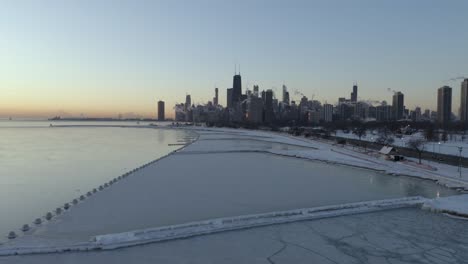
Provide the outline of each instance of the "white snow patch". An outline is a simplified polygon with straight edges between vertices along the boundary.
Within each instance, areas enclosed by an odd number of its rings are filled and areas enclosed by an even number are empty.
[[[433,211],[445,213],[461,217],[468,218],[468,195],[464,194],[466,195],[461,195],[445,197],[427,200],[423,205],[422,209],[427,209]]]

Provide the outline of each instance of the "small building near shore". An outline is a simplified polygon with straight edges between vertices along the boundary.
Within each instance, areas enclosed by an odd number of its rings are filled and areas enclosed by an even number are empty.
[[[397,150],[393,147],[389,146],[383,146],[379,152],[380,154],[384,155],[387,160],[399,161],[404,159],[404,157],[398,154]]]

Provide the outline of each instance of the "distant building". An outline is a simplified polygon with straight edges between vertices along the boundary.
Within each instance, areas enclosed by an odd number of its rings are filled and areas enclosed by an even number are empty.
[[[283,85],[282,88],[282,102],[287,105],[291,104],[290,103],[290,101],[289,92],[287,90],[287,89],[286,85]]]
[[[358,87],[356,83],[353,86],[353,90],[351,94],[351,102],[357,102],[358,94]]]
[[[431,119],[431,115],[430,112],[432,112],[428,109],[425,109],[424,114],[422,114],[422,116],[425,120],[429,120]]]
[[[258,124],[263,122],[263,101],[262,99],[257,97],[251,96],[247,101],[247,111],[246,118],[249,122]]]
[[[377,118],[377,108],[375,106],[369,105],[369,106],[366,110],[365,116],[366,118],[375,119]]]
[[[364,119],[365,117],[366,108],[368,107],[367,104],[366,104],[362,102],[356,102],[354,105],[354,110],[353,117],[356,119]]]
[[[179,122],[182,122],[186,120],[186,116],[185,105],[182,103],[175,105],[175,120]]]
[[[273,105],[273,91],[270,89],[268,89],[265,93],[265,117],[264,119],[265,123],[269,123],[273,122],[274,118]]]
[[[215,88],[215,97],[213,98],[213,102],[214,106],[217,106],[219,104],[218,89],[219,88]]]
[[[464,123],[468,123],[468,79],[464,79],[464,80],[461,85],[461,92],[460,111],[460,121]]]
[[[191,97],[188,93],[188,95],[186,95],[185,107],[185,111],[187,111],[191,106]]]
[[[348,103],[340,103],[337,108],[338,113],[340,120],[347,120],[351,118],[353,114],[354,110],[354,106]]]
[[[322,114],[318,111],[309,111],[308,114],[308,121],[313,124],[319,124],[320,119],[321,115]]]
[[[232,107],[233,109],[233,99],[232,95],[233,91],[233,88],[228,88],[227,91],[227,108],[231,109]]]
[[[399,92],[395,92],[393,96],[393,101],[392,105],[393,111],[393,119],[398,120],[403,119],[404,113],[404,97],[403,93]]]
[[[392,106],[384,104],[381,105],[376,107],[376,120],[379,122],[386,122],[392,119],[392,114],[393,110]]]
[[[437,121],[442,124],[446,124],[447,123],[451,120],[452,100],[452,88],[448,86],[444,86],[438,89],[437,110]]]
[[[412,111],[411,118],[413,121],[417,122],[421,121],[422,117],[421,109],[420,107],[416,107],[414,111]]]
[[[233,104],[234,105],[241,102],[242,98],[242,91],[241,76],[240,74],[236,74],[233,78],[232,102]]]
[[[158,101],[158,120],[160,121],[164,121],[165,119],[165,102],[163,101]]]
[[[253,88],[253,96],[255,97],[259,97],[259,87],[258,85],[254,85]]]

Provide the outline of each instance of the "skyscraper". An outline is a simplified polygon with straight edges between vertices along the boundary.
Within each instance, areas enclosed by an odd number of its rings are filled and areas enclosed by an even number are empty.
[[[263,101],[261,98],[253,96],[252,98],[252,96],[247,99],[247,113],[246,117],[247,121],[254,123],[261,123],[263,118]]]
[[[185,108],[185,110],[189,109],[191,105],[191,97],[190,95],[186,95]]]
[[[254,85],[253,88],[253,94],[255,97],[259,97],[259,86],[258,85]]]
[[[325,121],[326,122],[331,122],[333,117],[333,105],[331,104],[324,104],[322,110],[321,114],[321,119]]]
[[[358,87],[356,82],[353,86],[353,92],[351,94],[351,102],[357,102],[358,91]]]
[[[460,121],[468,124],[468,79],[464,79],[464,80],[461,85],[461,92],[460,111]]]
[[[273,115],[274,115],[273,110],[273,91],[270,89],[268,89],[265,94],[265,121],[266,123],[270,123],[272,122],[274,118]]]
[[[160,121],[164,121],[165,119],[165,102],[163,101],[158,101],[158,120]]]
[[[218,93],[218,88],[215,88],[215,97],[213,99],[213,103],[216,107],[217,106],[219,102],[218,98],[219,100]]]
[[[287,105],[291,104],[290,103],[290,101],[289,92],[287,90],[287,89],[286,85],[283,85],[282,88],[282,97],[283,95],[282,102]]]
[[[393,109],[393,119],[395,120],[399,120],[403,118],[404,108],[404,97],[403,93],[399,92],[395,92],[393,96],[392,111]]]
[[[446,124],[450,121],[451,117],[452,103],[452,88],[448,86],[444,86],[438,89],[437,111],[437,120],[439,123]]]
[[[227,108],[232,108],[233,106],[233,88],[228,88],[227,91]]]
[[[233,80],[232,103],[235,104],[241,101],[242,97],[242,91],[241,76],[240,74],[236,74],[235,76],[234,74]]]

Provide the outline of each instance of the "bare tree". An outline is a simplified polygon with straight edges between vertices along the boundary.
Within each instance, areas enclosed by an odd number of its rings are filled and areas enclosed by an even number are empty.
[[[357,136],[358,136],[360,142],[363,136],[366,136],[367,127],[362,123],[360,124],[356,127],[354,128],[353,133],[354,134]]]
[[[422,138],[412,138],[407,142],[407,146],[417,152],[419,157],[419,164],[421,164],[421,156],[425,146],[426,142],[426,140]]]
[[[448,139],[447,134],[448,133],[444,130],[441,136],[441,140],[445,143]]]
[[[426,140],[431,141],[435,140],[434,139],[434,129],[432,125],[429,125],[425,130],[424,132]]]
[[[394,143],[394,139],[390,130],[386,127],[385,127],[381,129],[380,128],[378,137],[376,140],[377,143],[385,145],[389,145]]]

